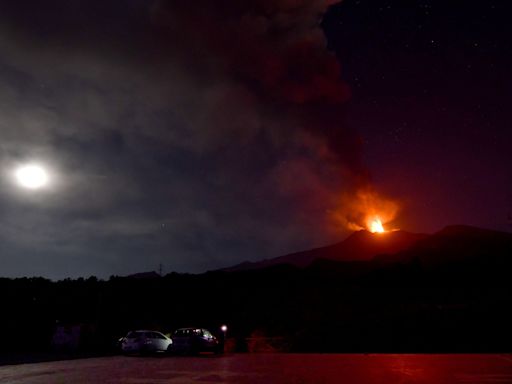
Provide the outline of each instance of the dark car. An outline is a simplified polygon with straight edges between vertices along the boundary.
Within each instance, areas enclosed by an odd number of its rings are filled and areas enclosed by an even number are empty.
[[[169,352],[180,354],[195,354],[203,352],[223,353],[223,345],[209,330],[202,328],[182,328],[175,331],[171,336],[172,344],[169,348]]]

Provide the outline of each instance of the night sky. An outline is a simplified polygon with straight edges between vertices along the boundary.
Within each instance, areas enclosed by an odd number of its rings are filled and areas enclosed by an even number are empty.
[[[366,227],[368,215],[379,215],[388,229],[399,228],[415,232],[432,232],[454,223],[510,231],[512,227],[512,133],[510,127],[511,73],[511,29],[507,1],[348,1],[292,0],[102,1],[34,1],[0,2],[0,276],[43,276],[55,279],[93,275],[105,277],[159,269],[196,273],[333,243],[346,237],[352,230]],[[15,173],[30,163],[47,171],[48,182],[39,188],[23,188]]]

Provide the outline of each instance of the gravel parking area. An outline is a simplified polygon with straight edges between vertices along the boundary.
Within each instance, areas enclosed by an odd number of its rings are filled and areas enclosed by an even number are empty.
[[[299,354],[236,354],[221,356],[175,357],[168,356],[140,357],[119,356],[5,366],[0,367],[0,383],[32,384],[49,383],[57,384],[108,383],[114,384],[123,383],[135,384],[140,383],[234,383],[238,384],[255,383],[282,383],[293,384],[316,383],[356,383],[360,384],[393,383],[451,384],[456,383],[512,383],[512,356],[508,355],[361,355]]]

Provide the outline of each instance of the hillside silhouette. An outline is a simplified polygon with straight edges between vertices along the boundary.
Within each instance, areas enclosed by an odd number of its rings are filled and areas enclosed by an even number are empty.
[[[255,269],[232,271],[213,271],[198,275],[172,273],[162,277],[155,274],[145,274],[146,278],[122,277],[113,276],[106,281],[90,278],[52,282],[42,278],[0,279],[3,313],[0,324],[5,331],[0,349],[5,354],[13,351],[48,350],[57,329],[81,329],[80,341],[75,348],[90,351],[114,351],[116,339],[132,329],[153,329],[166,332],[185,326],[202,326],[217,332],[221,324],[228,324],[228,336],[235,351],[252,351],[256,350],[304,352],[510,352],[512,313],[512,234],[464,226],[451,226],[431,235],[421,235],[408,246],[394,253],[385,253],[400,242],[377,247],[373,242],[384,238],[370,237],[368,233],[358,232],[336,245],[306,252],[330,257],[316,257],[305,267],[282,263]],[[347,253],[336,255],[335,249],[352,249],[351,255],[359,255],[359,260],[345,260]],[[391,233],[398,239],[409,235],[404,233]],[[346,244],[363,244],[356,251]]]
[[[382,254],[392,254],[407,249],[429,235],[412,233],[400,230],[379,234],[372,233],[365,230],[361,230],[353,233],[344,240],[336,244],[305,251],[293,253],[275,258],[254,262],[246,262],[224,269],[226,271],[237,271],[263,268],[275,265],[283,264],[287,264],[299,267],[306,267],[316,260],[323,259],[338,261],[364,261],[371,260],[374,256]]]

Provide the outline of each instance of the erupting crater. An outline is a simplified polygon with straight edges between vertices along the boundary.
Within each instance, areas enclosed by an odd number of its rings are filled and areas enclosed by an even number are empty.
[[[387,231],[385,230],[381,220],[379,217],[375,217],[370,219],[369,219],[367,223],[368,230],[373,233],[383,233]]]

